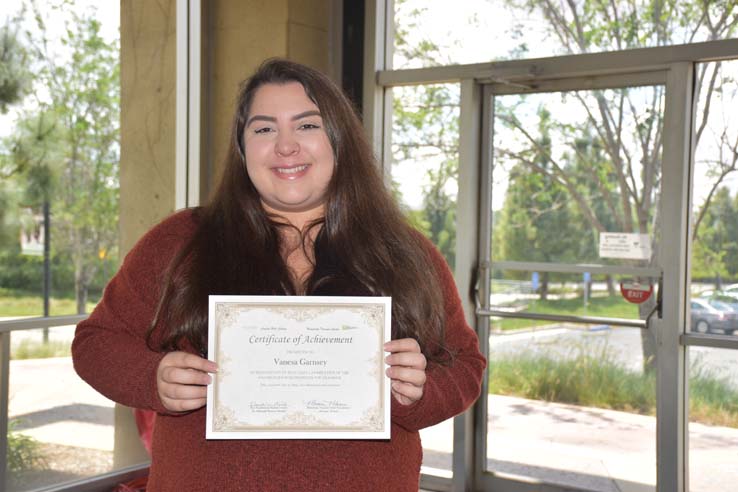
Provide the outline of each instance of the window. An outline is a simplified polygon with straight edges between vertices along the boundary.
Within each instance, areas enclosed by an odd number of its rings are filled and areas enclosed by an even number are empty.
[[[115,405],[80,380],[73,368],[69,350],[76,322],[90,312],[102,295],[102,290],[119,265],[118,211],[120,138],[119,133],[119,5],[96,5],[92,2],[30,4],[21,12],[19,3],[5,2],[0,10],[4,23],[3,47],[17,63],[11,64],[12,76],[2,92],[2,107],[6,109],[0,140],[0,312],[0,319],[10,323],[0,327],[4,343],[10,343],[10,361],[4,360],[9,376],[9,407],[0,409],[8,415],[6,491],[33,490],[99,475],[139,462],[123,449],[115,436],[116,414]],[[23,325],[11,323],[31,316],[51,319]]]

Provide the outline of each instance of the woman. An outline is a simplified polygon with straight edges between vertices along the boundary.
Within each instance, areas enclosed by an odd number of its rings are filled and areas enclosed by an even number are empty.
[[[175,214],[152,229],[138,242],[106,289],[103,299],[88,319],[79,324],[73,345],[74,366],[81,377],[109,398],[128,406],[158,411],[154,433],[149,491],[211,490],[216,491],[417,491],[422,452],[418,431],[462,412],[478,397],[484,364],[475,334],[466,324],[451,274],[439,253],[406,223],[382,181],[360,123],[347,99],[327,77],[305,66],[277,59],[266,61],[244,85],[238,101],[224,174],[218,189],[208,206]],[[216,364],[206,359],[207,296],[211,294],[306,295],[391,295],[393,340],[385,345],[392,397],[392,436],[389,441],[291,440],[205,441],[205,396]]]

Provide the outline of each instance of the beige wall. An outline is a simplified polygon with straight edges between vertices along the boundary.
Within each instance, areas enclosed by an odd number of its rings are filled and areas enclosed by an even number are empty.
[[[175,65],[176,59],[175,0],[166,0],[154,2],[143,0],[122,0],[121,5],[121,158],[120,173],[121,193],[120,203],[121,251],[127,252],[145,230],[172,211],[174,206],[175,112]]]
[[[217,181],[221,171],[229,136],[236,95],[240,83],[265,59],[271,57],[286,57],[328,71],[329,67],[329,48],[330,0],[212,0],[204,3],[207,8],[204,14],[207,33],[203,57],[205,114],[203,120],[204,135],[202,159],[204,164],[201,175],[202,200]]]
[[[145,231],[175,209],[175,153],[176,61],[175,0],[121,0],[121,17],[121,251],[126,252]],[[329,39],[331,5],[337,0],[203,0],[203,89],[201,195],[203,200],[219,174],[228,138],[235,97],[240,82],[264,59],[276,56],[289,58],[330,72]]]

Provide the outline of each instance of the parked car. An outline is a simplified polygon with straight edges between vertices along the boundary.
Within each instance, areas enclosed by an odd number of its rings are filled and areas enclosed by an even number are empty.
[[[738,296],[738,284],[731,284],[724,287],[723,290],[724,293],[733,295]]]
[[[738,311],[734,310],[729,304],[716,299],[709,299],[699,298],[691,300],[691,309],[690,324],[691,330],[700,333],[712,333],[720,331],[731,336],[738,327]]]
[[[711,298],[723,301],[727,303],[738,303],[738,290],[734,290],[730,291],[726,290],[707,290],[700,293],[698,297],[707,299]]]

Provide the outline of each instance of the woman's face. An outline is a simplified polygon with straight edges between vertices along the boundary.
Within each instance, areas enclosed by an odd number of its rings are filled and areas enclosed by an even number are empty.
[[[309,98],[301,84],[296,81],[283,84],[265,84],[256,90],[243,136],[247,171],[267,211],[278,213],[300,227],[305,221],[322,216],[327,188],[334,170],[334,156],[319,109]]]

